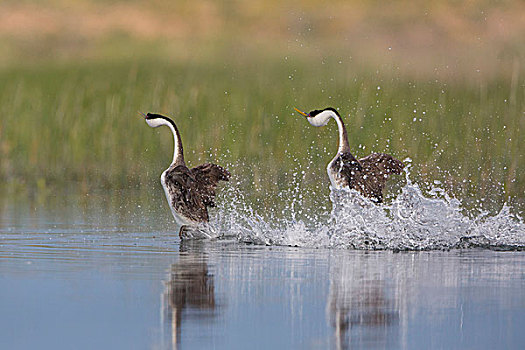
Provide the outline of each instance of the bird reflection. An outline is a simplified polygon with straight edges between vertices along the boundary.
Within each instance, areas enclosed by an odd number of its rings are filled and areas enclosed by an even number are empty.
[[[341,269],[331,277],[328,303],[327,307],[331,325],[334,331],[335,349],[347,349],[354,346],[376,347],[382,343],[386,343],[390,326],[396,324],[399,320],[399,310],[394,309],[393,304],[386,295],[384,281],[377,279],[366,279],[365,275],[344,274],[344,269]]]
[[[166,317],[164,323],[170,326],[172,348],[177,349],[180,344],[182,321],[190,318],[201,320],[215,316],[216,305],[214,281],[214,276],[209,272],[206,253],[199,249],[198,243],[192,242],[181,242],[180,250],[181,254],[178,262],[171,265],[168,279],[163,296],[163,303],[164,313]]]

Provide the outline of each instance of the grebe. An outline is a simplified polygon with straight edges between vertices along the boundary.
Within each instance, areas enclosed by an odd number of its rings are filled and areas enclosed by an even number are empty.
[[[168,169],[163,172],[161,176],[161,182],[169,205],[176,221],[181,227],[179,234],[182,238],[186,230],[186,226],[195,226],[209,221],[207,208],[215,206],[214,199],[216,194],[215,191],[219,181],[228,181],[231,175],[227,170],[222,167],[215,164],[206,163],[190,169],[185,164],[181,139],[178,129],[173,120],[163,115],[148,113],[143,115],[148,125],[154,128],[164,125],[169,127],[172,132],[174,139],[174,151],[173,160]]]
[[[381,203],[383,199],[382,191],[390,174],[400,174],[404,168],[404,164],[399,160],[387,154],[379,153],[374,153],[358,160],[354,157],[350,151],[347,132],[342,119],[338,112],[333,108],[329,107],[322,110],[314,110],[308,113],[303,112],[295,108],[296,111],[305,117],[311,125],[318,127],[326,125],[331,118],[335,120],[338,126],[339,134],[339,147],[336,155],[327,167],[327,172],[333,187],[337,189],[346,187],[357,190],[364,196],[369,198],[374,202]]]

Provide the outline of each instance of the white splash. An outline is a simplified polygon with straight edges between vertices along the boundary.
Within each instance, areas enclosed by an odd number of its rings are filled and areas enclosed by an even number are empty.
[[[301,208],[302,197],[300,188],[296,183],[288,195],[294,198],[288,208],[280,215],[273,213],[263,216],[258,214],[249,204],[242,192],[234,186],[226,189],[225,199],[221,209],[214,215],[209,228],[211,237],[232,238],[243,242],[255,244],[349,249],[392,250],[422,250],[480,248],[510,250],[525,250],[525,224],[520,218],[511,214],[510,207],[506,204],[494,217],[484,212],[473,219],[462,213],[460,201],[445,194],[444,190],[435,186],[430,192],[434,194],[442,194],[442,198],[425,196],[418,185],[410,180],[408,168],[406,174],[407,184],[402,188],[401,192],[391,203],[378,205],[359,195],[356,191],[347,189],[337,190],[331,188],[330,199],[332,203],[332,212],[318,212],[315,217],[305,221],[296,219],[296,208]]]

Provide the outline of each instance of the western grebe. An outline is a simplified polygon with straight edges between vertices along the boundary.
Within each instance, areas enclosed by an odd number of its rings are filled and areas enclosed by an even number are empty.
[[[187,226],[196,226],[201,223],[205,223],[209,221],[207,208],[215,206],[214,200],[216,195],[215,191],[219,181],[228,181],[231,175],[227,170],[222,167],[215,164],[206,163],[190,169],[185,164],[181,139],[177,126],[171,119],[163,115],[148,113],[143,115],[148,125],[154,128],[164,125],[169,127],[172,132],[174,139],[174,151],[173,160],[168,169],[163,172],[161,176],[161,182],[169,205],[176,221],[181,227],[179,234],[182,238]]]
[[[305,117],[311,125],[318,127],[327,125],[330,118],[334,119],[338,125],[339,135],[339,145],[337,154],[327,166],[327,170],[331,183],[334,188],[342,188],[346,187],[357,190],[363,195],[378,203],[382,202],[383,196],[382,192],[389,175],[394,174],[400,174],[404,168],[404,164],[399,160],[387,154],[379,153],[374,153],[358,160],[354,157],[350,151],[347,132],[343,121],[339,113],[332,107],[321,110],[314,110],[308,113],[303,112],[295,108],[296,111]]]

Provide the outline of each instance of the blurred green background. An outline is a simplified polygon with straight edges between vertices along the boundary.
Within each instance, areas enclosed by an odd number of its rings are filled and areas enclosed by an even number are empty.
[[[48,196],[61,191],[79,191],[135,189],[160,192],[159,176],[172,159],[172,138],[167,129],[149,129],[137,112],[157,112],[173,116],[181,131],[189,166],[207,160],[227,165],[239,186],[264,206],[275,206],[275,194],[299,183],[314,197],[328,194],[328,180],[324,169],[338,147],[335,122],[322,129],[312,127],[293,112],[293,107],[308,110],[331,106],[339,109],[349,129],[350,144],[358,157],[374,152],[388,152],[399,158],[412,158],[411,176],[427,191],[439,185],[469,208],[497,209],[508,201],[522,217],[525,206],[525,136],[525,3],[518,1],[400,1],[389,3],[377,1],[210,1],[131,1],[87,0],[2,1],[0,11],[0,196]],[[395,194],[404,181],[401,177],[392,184],[391,192]]]

